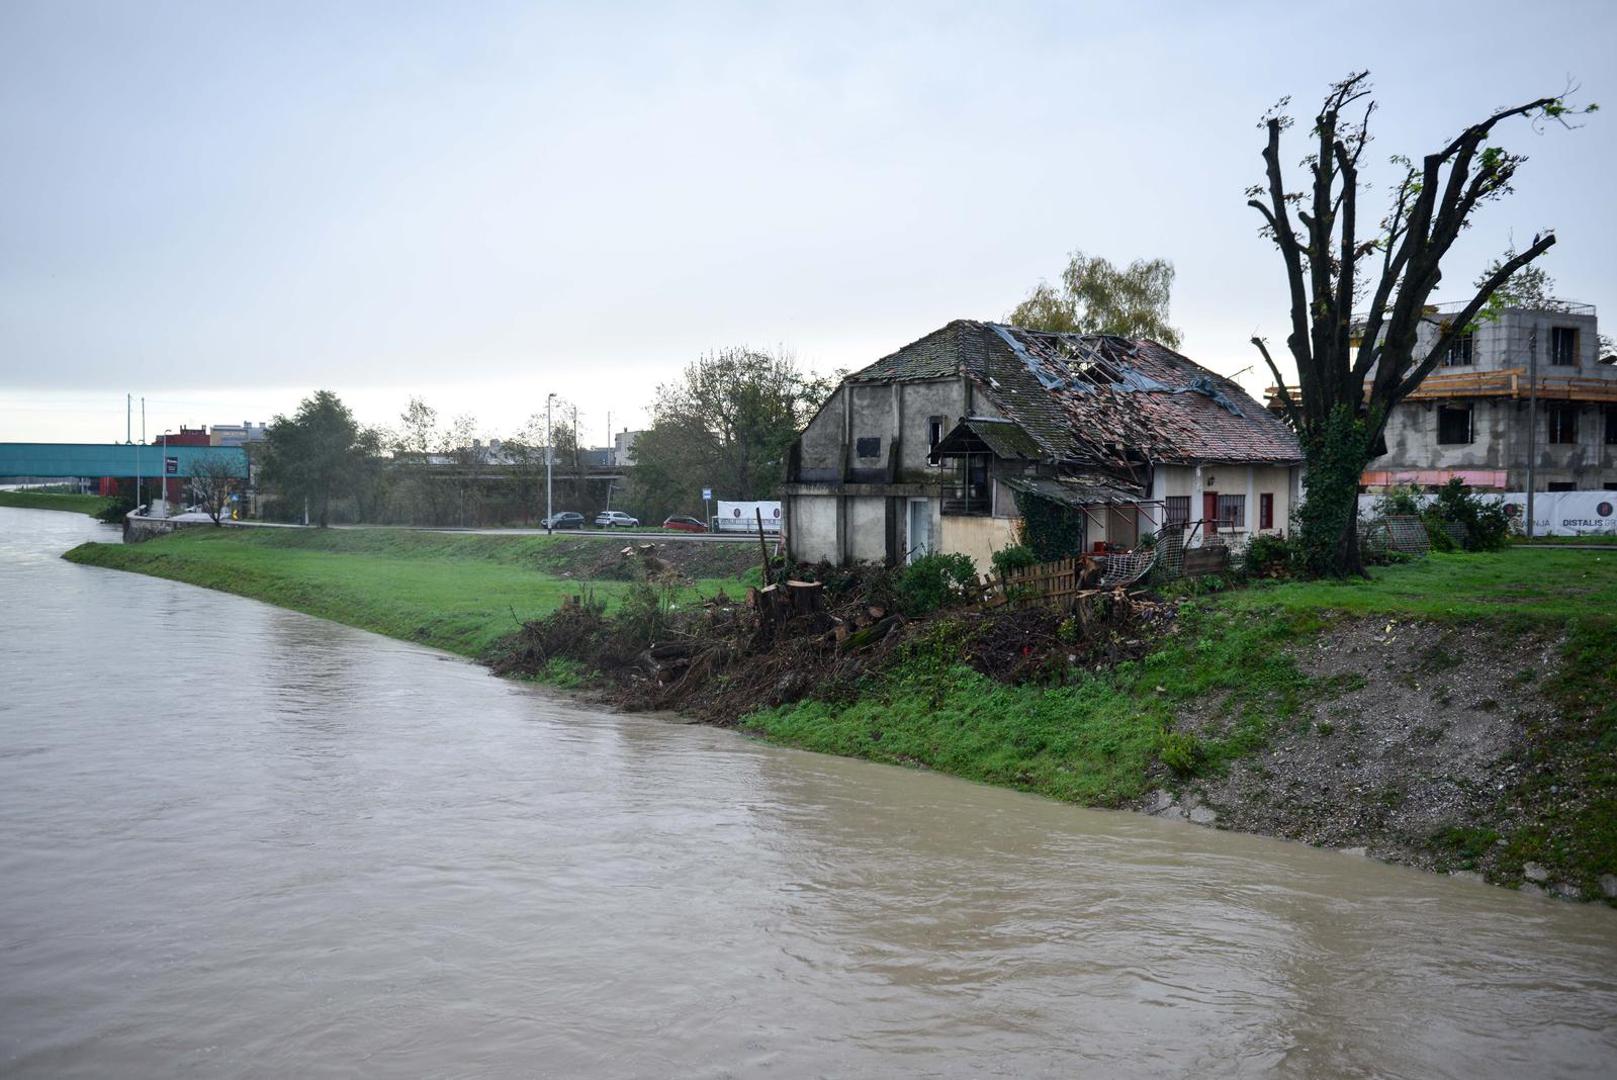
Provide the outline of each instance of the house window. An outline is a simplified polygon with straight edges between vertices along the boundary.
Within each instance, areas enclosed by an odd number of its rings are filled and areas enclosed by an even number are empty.
[[[1165,525],[1176,525],[1183,526],[1189,523],[1190,505],[1190,496],[1168,496],[1165,500]]]
[[[1245,494],[1219,494],[1217,502],[1217,520],[1220,528],[1231,529],[1240,529],[1245,527]]]
[[[943,430],[944,418],[940,416],[933,416],[928,418],[927,424],[928,458],[929,465],[936,467],[941,466],[941,460],[934,456],[934,451],[943,438]]]
[[[1443,361],[1446,367],[1469,366],[1473,364],[1474,346],[1474,334],[1468,331],[1458,335],[1451,341]]]
[[[1260,493],[1260,529],[1272,529],[1274,525],[1274,497],[1272,493]]]
[[[1550,331],[1550,363],[1554,366],[1575,366],[1577,362],[1577,329],[1573,327],[1552,327]]]
[[[1443,444],[1468,444],[1473,441],[1472,420],[1472,406],[1439,406],[1437,410],[1438,428],[1438,443]]]
[[[881,437],[861,437],[856,439],[855,448],[857,457],[863,459],[878,459],[881,455]]]
[[[1577,490],[1577,485],[1573,482],[1549,482],[1546,489],[1551,492],[1568,492]]]
[[[1605,411],[1604,418],[1604,442],[1609,445],[1617,444],[1617,408],[1608,407]]]
[[[1577,407],[1568,405],[1549,406],[1547,415],[1548,427],[1548,441],[1552,444],[1573,444],[1577,442]]]

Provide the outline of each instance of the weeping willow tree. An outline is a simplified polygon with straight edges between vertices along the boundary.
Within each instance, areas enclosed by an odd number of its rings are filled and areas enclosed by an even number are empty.
[[[1552,232],[1542,232],[1526,247],[1496,261],[1474,287],[1460,312],[1443,323],[1436,340],[1422,347],[1418,334],[1450,248],[1481,207],[1510,193],[1518,169],[1526,158],[1493,142],[1499,125],[1520,121],[1536,131],[1597,108],[1569,106],[1569,90],[1498,110],[1469,125],[1418,163],[1402,155],[1391,159],[1400,172],[1389,207],[1378,225],[1360,234],[1361,166],[1375,105],[1367,72],[1355,73],[1331,87],[1312,123],[1300,184],[1289,183],[1281,159],[1282,137],[1295,125],[1284,100],[1263,119],[1265,178],[1246,192],[1281,257],[1290,294],[1290,331],[1285,342],[1298,372],[1298,395],[1292,395],[1263,338],[1252,338],[1280,388],[1281,404],[1302,441],[1306,470],[1299,524],[1308,567],[1320,576],[1363,574],[1357,538],[1358,479],[1370,461],[1384,451],[1383,435],[1390,412],[1432,372],[1457,336],[1469,329],[1497,291],[1556,243]]]
[[[1121,268],[1105,258],[1072,251],[1058,286],[1042,280],[1006,317],[1007,323],[1029,329],[1061,333],[1112,334],[1130,338],[1148,338],[1177,349],[1182,335],[1168,322],[1171,290],[1175,274],[1173,264],[1165,259],[1136,260]]]

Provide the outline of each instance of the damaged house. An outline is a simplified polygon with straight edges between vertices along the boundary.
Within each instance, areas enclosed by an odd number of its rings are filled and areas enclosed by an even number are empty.
[[[1084,548],[1132,549],[1144,533],[1179,527],[1190,546],[1214,536],[1234,546],[1256,532],[1283,530],[1299,488],[1301,451],[1291,430],[1233,383],[1156,342],[1107,336],[1048,333],[959,319],[846,378],[792,446],[784,498],[790,554],[801,561],[908,561],[929,552],[965,552],[986,572],[992,552],[1015,544],[1020,500],[1048,499],[1082,512]]]

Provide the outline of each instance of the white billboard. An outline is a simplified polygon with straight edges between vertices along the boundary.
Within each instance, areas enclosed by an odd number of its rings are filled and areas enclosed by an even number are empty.
[[[1534,534],[1546,536],[1617,535],[1617,491],[1535,492],[1534,497]],[[1521,492],[1499,493],[1477,492],[1478,497],[1502,501],[1515,531],[1526,533],[1526,494]],[[1379,496],[1362,494],[1359,498],[1361,517],[1369,518],[1374,515]],[[1420,497],[1424,501],[1435,497],[1428,494]]]
[[[759,514],[762,518],[763,531],[767,534],[780,533],[783,523],[782,503],[778,501],[759,501],[733,502],[720,500],[717,504],[717,512],[714,519],[714,530],[721,532],[757,532]]]

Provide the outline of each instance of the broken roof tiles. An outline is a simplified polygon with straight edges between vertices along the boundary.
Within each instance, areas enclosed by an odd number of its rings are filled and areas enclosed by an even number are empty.
[[[957,320],[848,377],[850,382],[927,381],[955,377],[968,378],[1005,416],[1016,421],[1053,461],[1098,464],[1114,470],[1146,461],[1180,463],[1213,462],[1294,464],[1302,459],[1299,444],[1289,428],[1233,383],[1154,341],[1102,335],[1057,334],[971,320]]]

